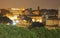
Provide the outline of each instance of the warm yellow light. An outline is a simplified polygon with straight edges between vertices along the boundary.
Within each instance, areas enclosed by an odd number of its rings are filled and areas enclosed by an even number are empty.
[[[25,10],[23,7],[21,10]]]
[[[10,23],[7,23],[7,25],[10,25]]]
[[[12,17],[15,19],[17,19],[17,16]]]
[[[25,22],[26,22],[26,20],[22,20]]]
[[[32,19],[33,22],[35,22],[35,19]]]
[[[17,19],[17,16],[6,16],[13,21]]]
[[[16,23],[19,23],[18,19],[17,21],[16,19]]]
[[[39,15],[40,12],[38,11],[34,11],[33,14],[38,15]]]
[[[39,20],[39,22],[42,22],[42,20]]]
[[[39,22],[39,20],[36,20],[36,22]]]
[[[24,9],[25,11],[24,7],[20,7],[19,9],[23,11]]]
[[[41,21],[43,20],[40,19],[36,20],[36,22],[43,22]]]
[[[10,8],[13,10],[21,10],[18,8]]]

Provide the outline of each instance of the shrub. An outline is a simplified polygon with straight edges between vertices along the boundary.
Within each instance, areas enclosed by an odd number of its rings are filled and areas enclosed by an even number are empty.
[[[32,28],[30,31],[29,29],[20,27],[14,26],[10,25],[12,26],[2,25],[0,25],[0,38],[60,38],[60,29],[57,29],[49,30],[44,27],[40,27]]]
[[[36,22],[32,22],[32,24],[27,28],[31,29],[37,27],[45,26],[42,24],[44,23]]]
[[[19,27],[13,26],[1,25],[0,26],[0,38],[36,38],[36,36],[34,32],[32,32],[29,30],[28,29]]]

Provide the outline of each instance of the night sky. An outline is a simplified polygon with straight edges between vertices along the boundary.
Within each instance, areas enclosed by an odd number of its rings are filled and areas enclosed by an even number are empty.
[[[20,7],[24,8],[22,7],[26,8],[30,8],[30,7],[34,9],[36,9],[38,5],[39,6],[41,7],[39,8],[49,8],[47,9],[51,8],[49,9],[53,8],[51,9],[56,9],[60,7],[60,0],[0,0],[0,8],[13,8],[11,7],[18,8],[22,8]]]

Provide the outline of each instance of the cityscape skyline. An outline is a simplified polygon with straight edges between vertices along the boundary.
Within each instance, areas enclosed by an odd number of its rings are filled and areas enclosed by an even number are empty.
[[[38,9],[36,7],[38,6],[43,9],[58,9],[60,6],[60,0],[0,0],[0,8],[26,8],[24,9],[29,8]]]

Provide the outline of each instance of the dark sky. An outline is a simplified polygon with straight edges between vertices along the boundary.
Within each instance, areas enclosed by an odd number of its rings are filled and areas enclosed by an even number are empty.
[[[60,0],[0,0],[0,8],[8,8],[15,7],[13,8],[17,7],[15,8],[25,7],[23,8],[28,8],[33,7],[31,8],[36,9],[38,5],[39,6],[41,7],[39,8],[51,8],[55,9],[59,8],[60,4]]]

